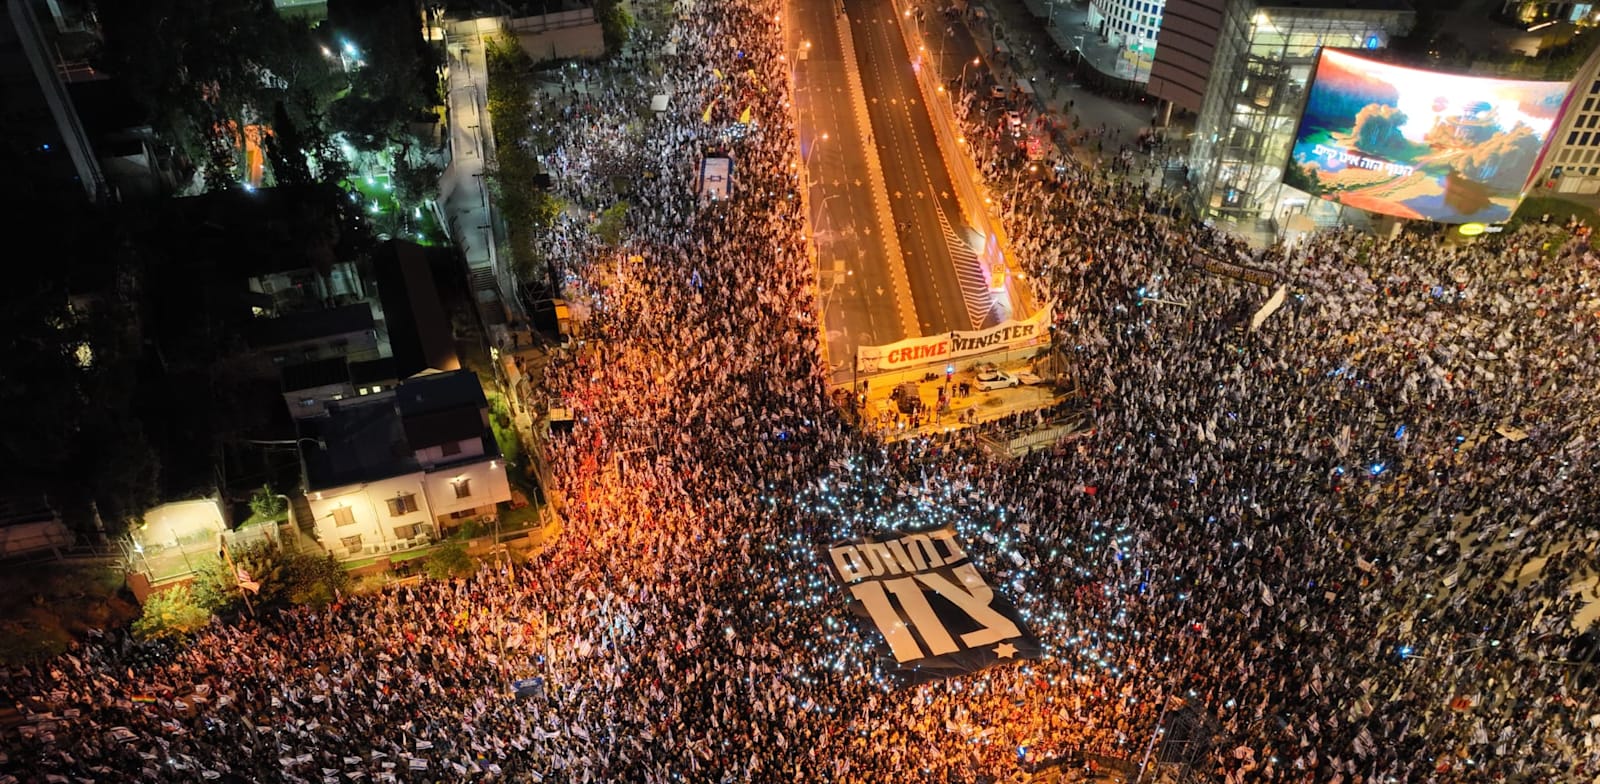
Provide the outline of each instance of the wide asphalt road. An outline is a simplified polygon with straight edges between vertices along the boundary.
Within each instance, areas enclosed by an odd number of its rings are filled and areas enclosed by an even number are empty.
[[[793,60],[800,151],[809,174],[810,215],[817,252],[818,279],[832,374],[847,381],[855,347],[892,343],[908,337],[900,309],[912,306],[898,301],[893,277],[897,261],[891,258],[883,234],[893,223],[879,220],[871,190],[866,147],[867,119],[855,113],[846,60],[839,29],[845,20],[837,15],[837,0],[792,0],[786,8],[789,16],[787,56]]]
[[[873,145],[879,155],[922,335],[973,329],[990,322],[990,295],[972,247],[966,242],[961,210],[927,110],[895,11],[887,0],[844,0],[871,124]]]

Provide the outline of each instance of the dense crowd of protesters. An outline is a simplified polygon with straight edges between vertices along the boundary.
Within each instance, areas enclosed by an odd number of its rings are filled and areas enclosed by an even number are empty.
[[[1039,761],[1091,754],[1139,760],[1159,720],[1183,719],[1200,780],[1238,782],[1580,782],[1600,775],[1589,670],[1570,661],[1592,587],[1596,362],[1596,260],[1573,232],[1538,226],[1470,245],[1331,232],[1263,253],[1173,215],[1163,193],[1073,162],[1038,170],[981,144],[977,150],[1039,298],[1056,302],[1056,337],[1076,360],[1097,414],[1089,436],[1017,459],[991,454],[970,431],[885,446],[843,425],[824,388],[776,0],[681,4],[665,38],[647,35],[634,50],[659,53],[674,105],[660,117],[642,117],[655,86],[637,61],[596,68],[584,93],[554,99],[546,157],[557,192],[571,203],[545,246],[586,315],[585,339],[552,362],[545,384],[574,408],[577,423],[548,450],[564,506],[563,535],[525,567],[490,566],[468,581],[420,583],[209,627],[188,645],[154,648],[109,632],[52,661],[4,673],[0,693],[25,714],[0,751],[0,772],[21,781],[142,781],[957,782],[1012,780]],[[817,552],[835,537],[955,522],[993,585],[1015,600],[1048,656],[918,687],[899,687],[873,654],[874,630],[854,625]],[[1269,271],[1288,288],[1284,308],[1249,330],[1264,289],[1195,269],[1206,258]],[[696,161],[717,150],[737,159],[731,199],[696,195]],[[619,244],[596,237],[587,214],[625,197],[631,205]]]

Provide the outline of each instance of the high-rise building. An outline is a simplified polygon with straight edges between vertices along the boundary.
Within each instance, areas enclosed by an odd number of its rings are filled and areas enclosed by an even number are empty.
[[[1222,36],[1222,23],[1229,0],[1175,0],[1165,6],[1158,42],[1161,51],[1153,64],[1147,89],[1149,94],[1162,99],[1169,113],[1174,106],[1197,114],[1200,110],[1217,45]]]
[[[72,100],[55,50],[30,0],[6,0],[0,27],[0,105],[4,105],[3,132],[0,136],[0,158],[13,176],[20,175],[39,195],[48,198],[72,193],[94,200],[106,194],[106,185],[97,157]]]
[[[1088,21],[1101,37],[1120,50],[1122,61],[1118,67],[1126,66],[1134,81],[1143,82],[1148,79],[1156,48],[1157,35],[1161,28],[1165,0],[1092,0],[1089,8]]]
[[[1591,195],[1600,194],[1600,50],[1596,50],[1575,75],[1566,105],[1534,176],[1530,194],[1541,191],[1565,194]]]
[[[1376,49],[1411,29],[1416,14],[1401,0],[1333,0],[1329,2],[1258,2],[1254,0],[1170,0],[1150,81],[1150,93],[1197,115],[1188,156],[1188,178],[1197,212],[1206,219],[1252,224],[1271,216],[1312,73],[1322,47]]]

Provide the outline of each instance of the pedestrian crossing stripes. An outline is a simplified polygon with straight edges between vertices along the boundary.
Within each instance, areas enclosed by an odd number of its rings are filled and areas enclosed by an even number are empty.
[[[956,233],[949,221],[942,204],[934,203],[943,236],[950,252],[970,324],[969,329],[981,329],[992,321],[993,301],[981,263],[967,241]]]

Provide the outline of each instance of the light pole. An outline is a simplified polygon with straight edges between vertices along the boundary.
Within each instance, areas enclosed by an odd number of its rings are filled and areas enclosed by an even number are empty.
[[[830,138],[828,133],[824,132],[820,137],[814,137],[811,147],[807,150],[805,158],[805,166],[809,175],[811,167],[810,159],[813,154],[822,141],[826,141]]]
[[[820,231],[819,224],[823,221],[821,220],[826,214],[826,204],[834,198],[837,198],[842,194],[836,193],[827,196],[820,201],[816,209],[816,216],[813,220],[813,233]]]

